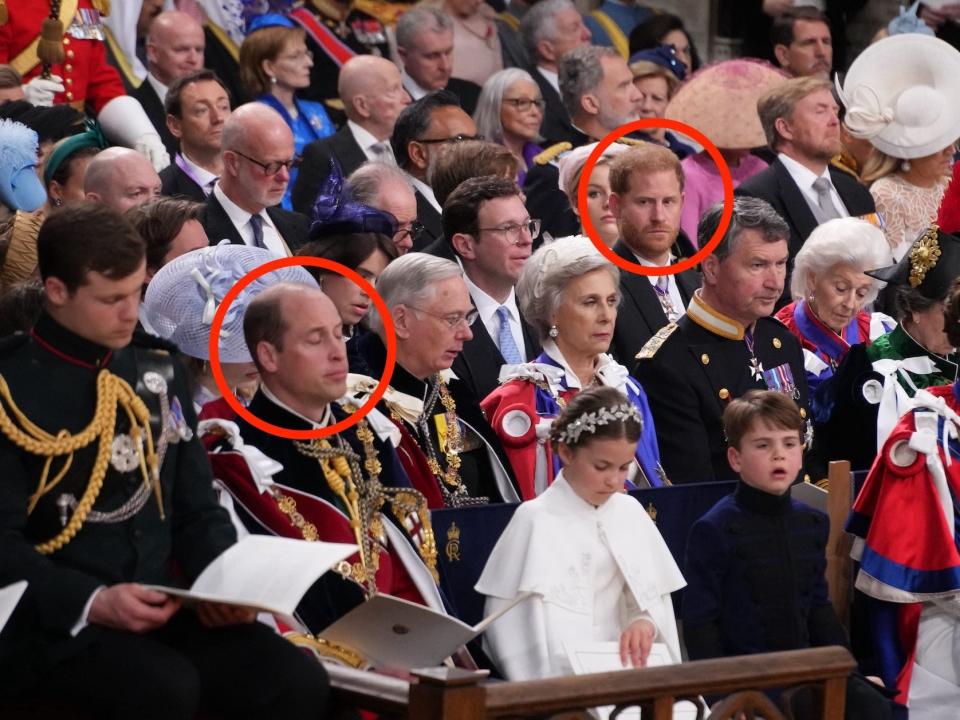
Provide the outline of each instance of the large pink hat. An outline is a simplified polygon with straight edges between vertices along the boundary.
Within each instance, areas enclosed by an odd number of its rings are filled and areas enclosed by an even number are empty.
[[[667,106],[665,117],[681,121],[704,133],[719,149],[749,149],[768,145],[757,112],[757,101],[766,91],[789,79],[786,74],[764,61],[739,59],[721,62],[702,68],[680,87]]]

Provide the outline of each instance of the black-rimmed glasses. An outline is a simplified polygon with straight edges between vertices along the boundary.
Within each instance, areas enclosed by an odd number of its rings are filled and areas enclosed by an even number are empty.
[[[532,106],[536,106],[542,113],[545,110],[545,102],[542,98],[538,99],[522,98],[508,98],[504,97],[502,101],[512,106],[521,112],[527,112]]]
[[[394,234],[393,239],[396,244],[403,241],[405,236],[408,236],[412,242],[416,242],[425,230],[424,226],[420,222],[415,220],[411,223],[409,228],[401,228]]]
[[[283,167],[291,171],[297,168],[301,164],[301,159],[298,155],[289,160],[283,161],[273,161],[265,163],[238,151],[234,150],[232,152],[258,166],[262,169],[265,175],[272,176],[278,174]]]
[[[446,138],[424,139],[419,139],[416,141],[425,144],[440,144],[459,143],[473,141],[482,141],[485,139],[483,135],[467,135],[462,133]]]

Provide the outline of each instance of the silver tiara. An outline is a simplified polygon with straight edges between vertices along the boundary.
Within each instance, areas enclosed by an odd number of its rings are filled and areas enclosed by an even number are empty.
[[[642,419],[638,410],[633,404],[627,402],[609,408],[605,407],[593,412],[585,413],[564,428],[563,432],[558,436],[557,440],[565,444],[572,444],[578,441],[582,433],[593,434],[600,427],[615,421],[621,421],[632,420],[640,424],[642,430]]]

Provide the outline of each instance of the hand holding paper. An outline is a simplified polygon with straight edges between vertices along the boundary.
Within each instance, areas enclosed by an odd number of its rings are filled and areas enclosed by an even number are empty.
[[[329,569],[357,551],[356,545],[306,541],[262,535],[250,535],[229,548],[212,562],[200,575],[189,590],[160,586],[143,586],[150,589],[181,597],[190,602],[220,603],[273,613],[287,618],[291,617],[307,589]]]

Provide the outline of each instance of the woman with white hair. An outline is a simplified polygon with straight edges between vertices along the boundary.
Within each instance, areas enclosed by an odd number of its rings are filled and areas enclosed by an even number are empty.
[[[609,178],[610,164],[615,157],[629,149],[629,145],[616,142],[608,146],[597,160],[588,178],[587,201],[587,210],[594,228],[607,247],[612,247],[619,237],[617,221],[609,207],[609,199],[611,192]],[[596,147],[597,142],[576,148],[559,159],[559,187],[567,196],[575,214],[580,218],[580,211],[578,205],[578,191],[586,161]],[[581,217],[581,230],[584,223]]]
[[[543,151],[537,143],[541,140],[540,127],[544,117],[545,102],[535,81],[527,71],[515,68],[509,68],[493,74],[483,85],[474,116],[478,134],[490,140],[501,144],[508,148],[518,160],[518,184],[522,187],[528,169],[533,165],[534,157]]]
[[[233,414],[223,401],[213,376],[210,363],[209,341],[214,315],[228,292],[242,277],[275,257],[265,249],[225,242],[219,245],[192,251],[180,256],[163,266],[149,283],[142,308],[146,321],[159,336],[174,343],[187,358],[194,382],[194,405],[199,416],[231,418]],[[259,376],[244,338],[243,321],[245,310],[251,300],[268,287],[280,282],[304,283],[316,287],[317,283],[303,267],[286,267],[261,276],[245,287],[228,309],[219,333],[219,360],[227,385],[243,396],[252,396],[250,385],[257,382]]]
[[[620,300],[618,268],[606,260],[587,237],[577,236],[556,241],[539,249],[526,261],[516,289],[523,316],[539,333],[543,352],[530,363],[504,366],[500,375],[501,385],[480,403],[511,462],[524,501],[537,496],[551,484],[560,468],[560,459],[552,451],[548,442],[551,423],[570,398],[582,389],[596,385],[612,387],[623,393],[640,413],[643,431],[636,447],[635,462],[628,476],[635,486],[662,486],[666,479],[661,465],[655,427],[644,390],[608,353]]]
[[[860,343],[870,344],[873,340],[891,330],[896,324],[894,319],[882,313],[868,311],[863,308],[875,300],[879,291],[885,284],[864,273],[889,264],[891,256],[883,231],[866,221],[855,218],[833,219],[820,225],[812,232],[795,258],[791,284],[792,303],[781,309],[776,315],[800,340],[803,348],[808,384],[812,393],[819,383],[832,375],[851,346]]]

